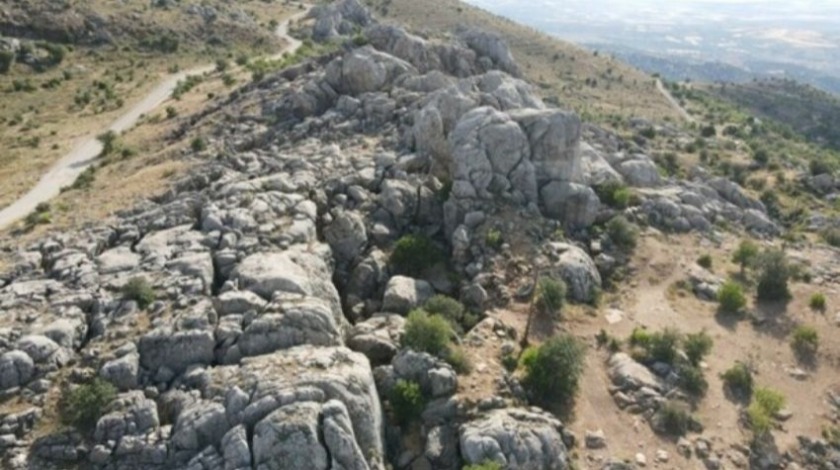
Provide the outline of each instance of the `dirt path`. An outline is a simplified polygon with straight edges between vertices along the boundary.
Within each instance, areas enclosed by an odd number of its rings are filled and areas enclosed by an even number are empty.
[[[72,150],[64,156],[43,175],[37,184],[23,196],[0,211],[0,229],[4,228],[32,213],[39,203],[48,201],[58,195],[63,187],[71,185],[81,173],[85,171],[96,159],[102,150],[102,144],[98,141],[97,136],[109,130],[118,133],[122,133],[134,126],[142,116],[154,110],[170,98],[178,82],[190,75],[200,75],[214,70],[215,65],[206,65],[169,76],[160,83],[137,103],[105,129],[81,138]],[[288,35],[288,29],[290,24],[308,13],[308,8],[286,19],[276,29],[276,35],[288,43],[282,50],[272,57],[272,59],[280,58],[286,53],[294,52],[301,46],[301,42]]]
[[[672,106],[687,122],[691,123],[695,122],[694,117],[689,114],[671,94],[664,86],[661,80],[657,79],[656,84],[657,89],[668,101]]]

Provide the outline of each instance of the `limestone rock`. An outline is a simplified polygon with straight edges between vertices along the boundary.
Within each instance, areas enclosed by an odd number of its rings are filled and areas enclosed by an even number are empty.
[[[461,455],[467,464],[477,464],[487,461],[495,461],[508,468],[529,469],[554,469],[563,470],[568,468],[568,457],[567,450],[562,438],[562,424],[548,414],[510,408],[491,411],[479,418],[464,424],[460,427],[459,436]]]

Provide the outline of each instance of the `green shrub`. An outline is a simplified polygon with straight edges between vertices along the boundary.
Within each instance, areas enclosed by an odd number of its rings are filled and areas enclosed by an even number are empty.
[[[538,282],[537,287],[537,294],[536,303],[539,309],[543,312],[553,316],[559,314],[565,302],[567,291],[566,285],[563,281],[548,277],[541,277]]]
[[[676,330],[670,329],[666,329],[660,332],[651,333],[645,330],[639,328],[635,328],[627,342],[631,345],[640,348],[640,352],[633,356],[641,362],[661,362],[673,365],[676,361],[678,354],[677,347],[681,340],[681,336]]]
[[[122,287],[122,294],[125,299],[135,301],[140,309],[145,309],[156,300],[156,295],[153,288],[145,278],[141,277],[133,277]]]
[[[708,389],[708,383],[705,378],[703,372],[699,367],[690,365],[683,365],[678,368],[679,384],[681,388],[694,397],[702,397]]]
[[[594,187],[595,192],[598,196],[600,201],[608,206],[618,210],[622,210],[630,206],[633,198],[633,194],[629,188],[619,182],[614,181],[610,181]]]
[[[464,466],[462,470],[503,470],[505,467],[501,464],[497,462],[493,461],[485,461],[478,464],[473,464]]]
[[[495,228],[490,228],[487,232],[485,236],[485,244],[489,247],[495,249],[499,249],[503,243],[503,239],[501,231]]]
[[[579,387],[579,379],[582,372],[585,354],[584,346],[574,337],[567,335],[563,335],[552,338],[538,347],[527,350],[522,359],[522,364],[525,370],[523,384],[537,404],[548,407],[568,405],[573,399]]]
[[[425,407],[425,399],[419,386],[416,382],[399,379],[389,394],[389,400],[394,417],[399,424],[403,425],[411,423],[419,419]]]
[[[450,339],[453,333],[450,325],[445,318],[439,315],[430,315],[426,312],[422,310],[415,310],[408,315],[402,340],[402,346],[421,352],[425,352],[440,357],[447,353],[450,343]]]
[[[230,64],[228,60],[224,58],[220,58],[216,60],[216,71],[219,72],[224,72],[228,70],[230,66]]]
[[[199,136],[200,137],[195,137],[191,142],[191,148],[193,152],[199,152],[203,151],[207,148],[207,144],[203,138]]]
[[[455,329],[460,329],[465,313],[465,306],[458,301],[450,297],[443,295],[435,295],[424,304],[423,308],[428,314],[439,315],[448,320]]]
[[[177,117],[178,114],[177,109],[172,106],[167,106],[165,110],[166,111],[166,115],[168,119],[172,119],[176,117]]]
[[[785,398],[780,392],[767,388],[757,388],[754,392],[752,402],[747,410],[747,415],[748,423],[755,437],[757,438],[769,433],[775,422],[775,418],[785,405]]]
[[[437,264],[443,260],[443,255],[440,249],[429,238],[422,235],[405,235],[396,242],[393,250],[390,256],[390,263],[398,273],[413,276],[417,276]]]
[[[453,367],[457,374],[462,375],[469,375],[472,371],[472,363],[462,348],[458,347],[450,347],[446,354],[445,361]]]
[[[791,271],[785,255],[781,250],[769,249],[762,253],[758,259],[758,263],[760,271],[757,289],[757,296],[760,301],[777,301],[789,299],[790,295],[788,288],[788,281],[791,275]]]
[[[97,140],[102,144],[102,150],[100,154],[101,157],[107,156],[113,153],[118,147],[118,134],[111,130],[97,136]]]
[[[751,396],[753,391],[753,378],[750,370],[744,363],[736,363],[729,369],[722,374],[721,377],[726,387],[736,396],[740,398],[747,398]]]
[[[683,349],[690,362],[693,366],[697,366],[711,350],[713,345],[713,341],[706,331],[704,330],[698,333],[687,334],[683,342]]]
[[[739,264],[742,274],[746,267],[751,265],[756,259],[759,253],[759,248],[755,243],[749,240],[742,240],[733,255],[733,262]]]
[[[823,240],[828,244],[834,247],[840,247],[840,229],[836,228],[831,228],[823,230],[820,234]]]
[[[702,267],[706,269],[711,269],[713,264],[713,260],[710,254],[702,254],[697,260],[697,264]]]
[[[0,51],[0,73],[4,74],[9,72],[15,60],[15,53],[11,51]]]
[[[801,325],[795,328],[792,335],[791,346],[796,354],[801,357],[812,357],[816,354],[819,344],[819,338],[817,330],[810,326]]]
[[[65,392],[59,402],[60,421],[64,424],[73,426],[83,432],[92,431],[105,409],[117,395],[117,391],[113,385],[102,379],[96,378],[92,382],[78,386]]]
[[[702,137],[707,138],[713,137],[717,135],[717,132],[714,126],[715,125],[707,125],[709,126],[705,126],[701,129],[701,133]]]
[[[825,295],[821,293],[816,293],[811,296],[809,301],[809,305],[812,310],[822,312],[826,311],[826,303],[827,303]]]
[[[606,225],[606,232],[613,244],[622,251],[631,251],[636,248],[638,233],[638,229],[625,218],[621,216],[613,217]]]
[[[504,354],[501,358],[501,363],[505,369],[509,372],[515,371],[518,365],[518,359],[515,354]]]
[[[747,300],[740,285],[733,281],[728,281],[720,287],[718,294],[718,299],[720,311],[727,314],[738,314],[746,305]]]
[[[658,428],[673,436],[684,436],[691,429],[692,423],[692,418],[688,411],[681,404],[674,402],[665,402],[657,412],[654,418],[658,424]]]
[[[95,179],[96,171],[95,166],[90,166],[84,171],[79,175],[70,187],[70,189],[79,190],[89,189],[92,185]]]

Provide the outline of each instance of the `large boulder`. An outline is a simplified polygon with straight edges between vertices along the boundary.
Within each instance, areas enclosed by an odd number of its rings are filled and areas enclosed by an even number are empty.
[[[33,359],[24,352],[17,350],[13,350],[0,355],[0,391],[3,391],[24,385],[29,382],[33,375],[35,370]]]
[[[417,74],[416,69],[408,63],[390,55],[377,51],[373,47],[368,46],[354,50],[342,57],[336,59],[327,66],[325,76],[327,82],[337,93],[355,96],[365,93],[387,90],[399,77],[408,74]]]
[[[562,423],[547,413],[539,413],[522,409],[502,409],[489,412],[475,420],[467,422],[460,427],[460,448],[462,457],[467,464],[478,464],[489,461],[496,462],[507,468],[530,470],[564,470],[568,468],[568,453],[562,437]]]
[[[601,207],[600,200],[592,188],[579,184],[566,182],[554,181],[543,187],[540,192],[540,196],[545,215],[551,218],[562,221],[565,226],[572,229],[586,228],[592,225],[596,220]]]
[[[564,243],[550,243],[547,247],[552,257],[556,271],[568,287],[568,295],[570,299],[580,302],[590,302],[594,300],[601,287],[602,280],[596,265],[590,256],[582,249],[576,246]]]
[[[531,154],[528,138],[518,124],[507,114],[490,107],[479,107],[465,114],[457,124],[449,139],[452,150],[452,177],[455,181],[467,183],[476,198],[489,199],[506,194],[517,194],[521,202],[537,201],[537,188],[535,166],[530,162]]]
[[[390,363],[392,358],[396,355],[400,345],[400,339],[404,330],[405,320],[403,316],[392,314],[377,314],[366,320],[358,323],[351,330],[347,343],[348,347],[366,355],[373,364],[385,364]]]
[[[222,402],[217,426],[205,426],[200,445],[216,445],[229,430],[241,424],[255,431],[250,450],[258,468],[283,468],[296,469],[329,468],[382,469],[381,457],[384,453],[382,409],[368,360],[362,355],[341,347],[321,347],[301,346],[281,352],[243,359],[241,365],[216,367],[208,371],[208,379],[202,390],[204,408],[212,401]],[[183,442],[192,444],[198,436],[192,434]]]
[[[511,117],[517,122],[527,135],[529,141],[531,153],[530,157],[536,172],[538,185],[541,186],[551,181],[558,181],[579,182],[582,178],[580,148],[581,126],[580,118],[573,112],[551,109],[523,109],[510,111]]]
[[[393,276],[388,282],[384,292],[382,307],[384,311],[392,313],[405,314],[411,310],[421,305],[434,295],[434,289],[428,282],[403,276]]]

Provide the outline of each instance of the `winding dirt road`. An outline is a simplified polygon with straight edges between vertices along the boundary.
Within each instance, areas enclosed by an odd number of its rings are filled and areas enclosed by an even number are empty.
[[[214,71],[215,65],[206,65],[169,76],[161,82],[143,98],[106,128],[82,138],[70,152],[65,155],[44,174],[36,185],[20,198],[0,211],[0,230],[32,213],[38,204],[48,201],[58,195],[63,187],[71,185],[81,173],[94,163],[103,148],[96,136],[109,130],[118,133],[122,133],[134,126],[142,116],[154,110],[170,98],[178,82],[190,75],[199,75]],[[280,59],[285,53],[293,53],[303,44],[288,34],[289,24],[308,14],[308,8],[280,23],[275,31],[276,35],[288,43],[281,51],[270,58]]]

